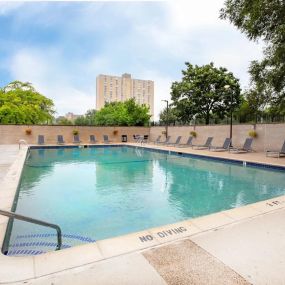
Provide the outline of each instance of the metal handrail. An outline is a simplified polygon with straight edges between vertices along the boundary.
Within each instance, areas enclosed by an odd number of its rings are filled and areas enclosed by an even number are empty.
[[[14,213],[13,212],[5,211],[0,209],[0,215],[2,215],[6,216],[10,218],[16,219],[36,224],[43,226],[49,227],[55,229],[57,232],[57,245],[56,250],[60,250],[62,245],[62,235],[61,228],[57,225],[53,224],[43,221],[32,218]]]

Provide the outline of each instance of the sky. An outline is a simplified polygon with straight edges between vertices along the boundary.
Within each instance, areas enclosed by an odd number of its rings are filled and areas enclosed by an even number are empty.
[[[149,80],[153,80],[155,85],[155,120],[164,106],[163,99],[170,99],[170,88],[173,81],[181,80],[181,70],[185,68],[185,62],[201,65],[213,62],[217,67],[222,66],[233,72],[240,81],[242,87],[246,88],[249,83],[248,68],[250,61],[262,58],[262,43],[251,42],[239,31],[227,21],[219,19],[219,11],[223,6],[224,0],[172,0],[174,1],[109,2],[0,2],[0,86],[2,87],[14,80],[31,82],[37,90],[54,101],[58,116],[71,112],[83,115],[87,110],[95,108],[96,98],[96,78],[97,74],[119,75],[130,72],[133,78]]]

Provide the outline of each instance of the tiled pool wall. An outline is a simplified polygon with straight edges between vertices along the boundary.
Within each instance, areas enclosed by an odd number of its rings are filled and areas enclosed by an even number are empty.
[[[15,210],[17,201],[19,188],[22,174],[25,162],[28,157],[28,153],[29,149],[25,147],[18,151],[19,152],[18,156],[14,162],[9,169],[7,174],[1,182],[0,203],[0,209],[11,211]],[[7,227],[9,228],[11,223],[9,218],[4,217],[6,222],[0,224],[0,239],[1,253],[6,241],[6,234],[5,234],[1,233],[2,229],[6,233]]]

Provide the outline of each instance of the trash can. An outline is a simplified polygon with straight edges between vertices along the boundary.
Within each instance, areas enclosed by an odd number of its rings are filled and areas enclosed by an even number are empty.
[[[120,141],[124,142],[127,142],[127,135],[122,135],[122,140]]]

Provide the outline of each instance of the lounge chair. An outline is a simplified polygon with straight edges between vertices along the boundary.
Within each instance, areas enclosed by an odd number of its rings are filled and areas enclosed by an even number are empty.
[[[183,136],[178,136],[175,142],[173,143],[169,142],[165,144],[168,146],[175,146],[179,145],[180,141],[182,137]]]
[[[57,144],[65,144],[65,142],[62,135],[58,135],[57,138]]]
[[[246,138],[245,142],[243,146],[244,147],[238,148],[230,148],[230,151],[236,153],[244,153],[251,152],[253,151],[251,147],[253,140],[253,138]]]
[[[192,145],[193,136],[189,136],[188,140],[187,140],[186,144],[179,144],[178,147],[192,147],[193,143]]]
[[[156,144],[160,142],[161,136],[161,135],[157,137],[157,139],[152,143]]]
[[[38,144],[41,145],[45,144],[44,135],[38,135]]]
[[[89,142],[92,143],[97,143],[97,141],[95,137],[95,135],[90,135],[90,139]]]
[[[103,142],[107,144],[110,143],[111,143],[111,142],[108,137],[108,135],[103,135]]]
[[[196,149],[205,149],[210,148],[213,138],[214,137],[208,137],[205,143],[206,144],[200,145],[192,145],[192,148],[196,147],[194,148]]]
[[[157,144],[165,145],[169,143],[171,136],[167,136],[165,140],[166,141],[161,142],[157,142]]]
[[[231,140],[230,138],[226,138],[222,146],[210,146],[209,149],[211,151],[224,151],[228,150],[229,151],[231,144]]]
[[[282,146],[280,151],[276,150],[266,150],[266,156],[269,156],[278,157],[278,158],[282,156],[285,156],[285,139],[284,142]]]
[[[74,135],[73,139],[73,143],[77,144],[81,143],[79,136],[80,135]]]

